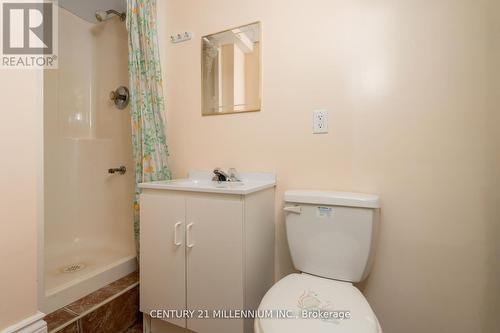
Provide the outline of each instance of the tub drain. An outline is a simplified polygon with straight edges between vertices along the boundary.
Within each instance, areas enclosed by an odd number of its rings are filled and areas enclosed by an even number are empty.
[[[64,267],[60,270],[64,273],[70,273],[79,271],[85,268],[86,267],[85,264],[81,263],[75,263],[77,264],[72,264]]]

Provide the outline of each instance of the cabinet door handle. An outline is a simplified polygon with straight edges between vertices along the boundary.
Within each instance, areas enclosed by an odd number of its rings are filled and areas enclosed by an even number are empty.
[[[194,247],[195,243],[191,241],[191,228],[193,227],[194,223],[191,223],[187,225],[186,229],[186,233],[187,237],[186,242],[187,247],[190,248]]]
[[[182,222],[176,222],[174,226],[174,245],[179,246],[183,245],[181,241],[178,241],[178,229],[180,225],[181,227]]]

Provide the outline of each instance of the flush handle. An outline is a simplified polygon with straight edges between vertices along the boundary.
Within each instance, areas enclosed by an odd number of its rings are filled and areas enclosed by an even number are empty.
[[[282,209],[286,212],[294,213],[297,214],[301,214],[301,206],[287,206],[289,207],[285,207]]]

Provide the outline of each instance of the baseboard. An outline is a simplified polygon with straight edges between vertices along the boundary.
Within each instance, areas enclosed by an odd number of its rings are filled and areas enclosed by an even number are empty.
[[[36,314],[21,321],[4,329],[0,333],[47,333],[47,324],[43,319],[45,316],[45,314],[41,312],[37,312]]]
[[[145,314],[141,314],[143,315],[143,333],[152,333],[151,330],[151,317]]]

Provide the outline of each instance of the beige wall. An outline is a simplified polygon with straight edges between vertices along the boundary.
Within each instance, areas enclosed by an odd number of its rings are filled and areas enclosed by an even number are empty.
[[[374,270],[362,288],[387,333],[498,332],[500,327],[494,316],[498,308],[498,268],[498,233],[499,212],[492,209],[499,187],[487,187],[497,169],[492,158],[499,146],[488,144],[500,138],[492,126],[494,103],[488,103],[492,60],[489,44],[493,37],[486,15],[491,10],[484,1],[458,0],[363,1],[317,0],[312,1],[282,0],[232,1],[159,0],[160,32],[164,71],[166,75],[167,127],[174,177],[184,177],[189,169],[209,169],[218,166],[257,171],[274,171],[278,174],[277,203],[277,277],[292,271],[280,207],[285,190],[302,188],[347,190],[380,194],[382,202],[382,224]],[[213,117],[200,117],[200,36],[259,20],[262,21],[263,112]],[[311,135],[311,112],[316,108],[330,109],[330,132],[326,135]],[[193,41],[176,45],[168,43],[168,35],[189,30],[196,36]]]
[[[492,181],[488,183],[487,202],[488,206],[488,224],[486,229],[487,239],[486,243],[487,247],[488,255],[485,259],[488,269],[488,273],[485,280],[486,284],[483,292],[484,296],[483,304],[481,307],[484,332],[495,332],[500,330],[500,317],[499,313],[500,305],[500,267],[499,263],[500,253],[500,171],[500,132],[499,128],[500,120],[500,67],[498,64],[500,57],[500,2],[492,0],[488,10],[488,23],[492,28],[493,33],[487,35],[490,48],[489,70],[492,72],[491,83],[488,91],[491,95],[490,103],[489,128],[490,143],[488,146],[490,150],[488,153],[493,157],[490,171],[493,175]]]
[[[0,182],[1,186],[0,201],[1,216],[0,223],[0,330],[36,313],[37,309],[37,199],[40,161],[40,144],[42,118],[40,105],[41,99],[41,76],[34,70],[0,70],[0,110],[2,114],[0,125]]]

